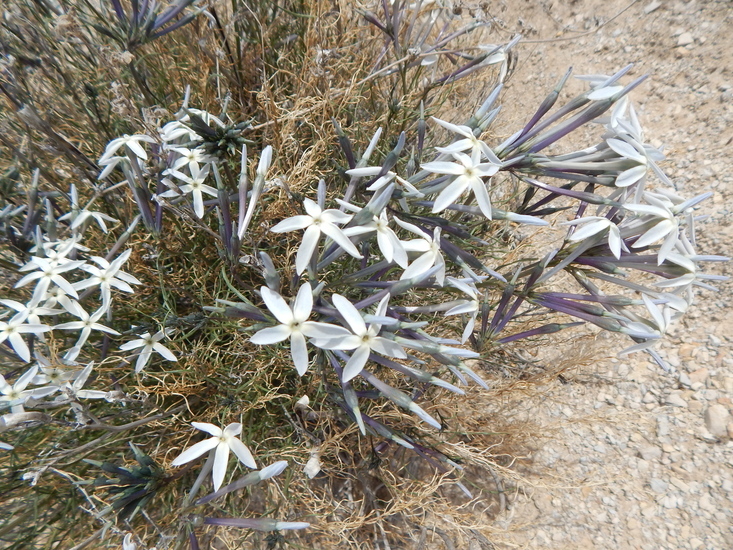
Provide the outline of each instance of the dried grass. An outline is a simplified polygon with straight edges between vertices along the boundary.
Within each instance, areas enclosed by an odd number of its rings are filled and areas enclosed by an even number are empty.
[[[329,375],[296,377],[286,353],[256,348],[241,330],[246,324],[206,314],[200,305],[214,305],[217,299],[238,300],[219,275],[226,266],[208,236],[196,230],[197,221],[182,215],[160,240],[137,232],[127,244],[135,251],[127,267],[145,284],[115,311],[116,318],[175,324],[187,334],[177,350],[180,362],[135,376],[123,358],[113,354],[96,369],[98,380],[112,389],[123,383],[135,397],[124,409],[94,410],[100,421],[118,423],[172,411],[176,413],[122,433],[71,429],[74,420],[60,415],[43,430],[27,430],[12,463],[0,468],[6,498],[0,509],[0,536],[15,536],[13,547],[70,547],[89,538],[89,548],[119,545],[113,537],[104,542],[93,537],[101,525],[93,515],[110,503],[106,493],[69,482],[92,478],[99,473],[79,460],[99,457],[102,449],[110,462],[130,465],[126,442],[133,439],[160,464],[166,464],[188,446],[193,433],[181,428],[192,418],[245,424],[245,439],[261,465],[283,458],[292,464],[283,476],[228,500],[218,513],[235,517],[260,515],[313,522],[311,530],[287,535],[288,544],[307,548],[439,547],[465,548],[469,540],[492,539],[494,517],[507,505],[509,488],[522,483],[516,468],[536,439],[536,425],[505,420],[503,409],[550,377],[556,377],[591,357],[574,354],[552,368],[539,368],[527,345],[492,351],[480,368],[493,387],[488,393],[472,386],[465,398],[434,389],[426,390],[420,405],[445,423],[440,437],[424,430],[414,417],[380,401],[368,406],[369,414],[425,441],[467,468],[459,477],[475,496],[467,498],[455,487],[455,473],[441,474],[407,451],[363,436],[328,398]],[[273,236],[267,229],[276,221],[296,213],[294,196],[311,194],[320,176],[346,164],[335,152],[333,117],[361,149],[380,125],[391,135],[414,130],[409,123],[423,96],[419,86],[406,87],[390,78],[364,78],[383,46],[382,39],[353,40],[364,29],[350,3],[315,0],[302,5],[308,11],[292,25],[306,27],[293,44],[274,51],[289,31],[263,20],[264,13],[232,12],[230,3],[215,2],[226,44],[200,20],[146,47],[141,73],[159,102],[152,109],[128,69],[129,58],[88,31],[75,10],[51,23],[33,10],[36,4],[15,0],[10,5],[23,29],[36,29],[27,43],[12,37],[15,47],[37,50],[42,62],[22,69],[23,82],[17,83],[42,120],[54,127],[56,140],[19,118],[9,96],[0,96],[1,170],[21,162],[44,167],[45,184],[65,194],[69,175],[94,186],[94,172],[89,165],[113,135],[155,126],[162,117],[179,109],[183,87],[192,86],[191,105],[212,109],[231,93],[227,114],[234,120],[255,119],[254,129],[247,137],[273,145],[277,152],[273,171],[286,184],[263,195],[263,215],[253,224],[250,238],[260,248],[268,247],[280,268],[290,263],[298,242]],[[178,522],[177,507],[197,468],[182,475],[182,484],[170,484],[132,525],[140,538],[148,541]],[[426,109],[449,119],[472,111],[487,88],[483,80],[472,78],[436,92]],[[202,548],[260,548],[274,540],[257,533],[208,528],[198,530]],[[227,54],[225,45],[238,43],[237,30],[243,16],[261,32],[240,51]],[[509,263],[528,254],[528,240],[509,250],[499,231],[490,237]],[[127,224],[134,215],[131,197],[124,203],[104,198],[104,209]],[[323,472],[311,482],[299,471],[317,446]],[[253,267],[240,270],[235,284],[242,289],[259,285],[259,273]],[[314,408],[312,417],[301,416],[292,409],[300,396],[309,395]],[[115,238],[99,234],[90,244],[96,250],[108,250]],[[397,375],[384,373],[385,381],[408,392],[411,387]],[[32,535],[24,535],[15,516],[37,525]],[[21,473],[38,473],[38,483],[30,488]],[[73,63],[81,49],[88,57],[82,67]],[[111,106],[101,117],[94,113],[94,104]],[[552,338],[557,346],[578,340]],[[54,71],[72,77],[60,83]],[[456,334],[448,323],[439,330]],[[87,85],[98,94],[92,102]],[[129,529],[122,523],[111,531]]]

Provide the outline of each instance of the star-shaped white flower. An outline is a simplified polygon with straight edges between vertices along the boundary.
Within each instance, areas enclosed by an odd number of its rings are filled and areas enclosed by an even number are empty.
[[[430,117],[433,121],[450,131],[462,136],[464,139],[456,141],[445,147],[435,147],[439,152],[450,154],[463,152],[469,150],[472,156],[475,151],[479,151],[489,162],[498,165],[502,163],[485,142],[477,138],[470,127],[466,126],[453,124],[434,117]]]
[[[173,329],[165,329],[158,332],[151,336],[148,332],[142,333],[140,338],[126,343],[119,347],[121,350],[126,351],[142,348],[140,353],[136,362],[135,371],[137,373],[141,372],[146,365],[153,351],[155,351],[169,361],[177,361],[176,357],[170,350],[159,342],[170,333]]]
[[[201,456],[208,451],[213,451],[214,457],[212,474],[215,491],[218,491],[222,484],[226,473],[230,449],[245,466],[253,469],[257,468],[254,458],[248,448],[237,437],[242,431],[242,423],[231,423],[223,429],[209,423],[191,422],[193,427],[211,434],[213,437],[197,443],[185,451],[172,462],[171,466],[179,466],[189,462]]]
[[[62,388],[63,393],[70,399],[107,399],[111,393],[98,390],[84,390],[83,387],[86,383],[93,369],[94,362],[90,362],[82,371],[80,371],[73,381],[68,381]]]
[[[212,161],[213,157],[209,156],[201,148],[195,148],[191,149],[184,147],[170,147],[170,150],[175,152],[181,155],[174,162],[170,169],[178,171],[183,167],[188,166],[190,171],[198,171],[200,167],[200,164],[205,164]]]
[[[277,233],[288,232],[301,229],[306,229],[296,257],[296,271],[299,275],[303,273],[310,261],[318,245],[322,232],[328,236],[350,255],[361,260],[362,256],[348,237],[336,224],[342,225],[350,221],[352,216],[335,209],[322,210],[312,199],[305,198],[303,204],[307,214],[293,216],[282,221],[274,226],[271,231]]]
[[[615,152],[622,157],[638,164],[622,172],[617,177],[615,183],[616,187],[627,187],[636,183],[646,175],[647,171],[647,158],[646,153],[641,153],[633,144],[618,138],[611,138],[606,140],[609,147]]]
[[[12,386],[8,384],[4,377],[0,374],[0,402],[0,406],[10,406],[13,413],[20,413],[25,411],[23,405],[32,397],[43,397],[56,391],[55,387],[39,388],[31,390],[25,389],[38,372],[38,368],[34,366],[23,374]]]
[[[155,139],[149,136],[140,134],[130,135],[125,134],[121,137],[113,140],[109,142],[102,157],[99,160],[99,164],[104,165],[111,159],[120,148],[124,147],[129,148],[129,150],[139,158],[147,161],[148,155],[139,142],[156,143]]]
[[[402,280],[414,278],[426,273],[435,266],[439,266],[439,269],[435,276],[436,280],[440,286],[443,286],[445,278],[445,263],[441,253],[440,246],[441,232],[440,227],[434,227],[433,239],[430,239],[421,229],[414,225],[396,218],[395,221],[402,227],[420,236],[421,238],[403,242],[404,249],[408,252],[421,252],[422,254],[411,263],[403,273],[400,278]]]
[[[202,169],[198,169],[198,167],[190,166],[191,177],[177,170],[170,170],[165,173],[185,182],[187,184],[179,186],[180,190],[186,194],[190,193],[193,197],[194,211],[198,218],[203,218],[204,212],[203,196],[202,193],[206,193],[212,196],[217,196],[217,190],[210,186],[204,183],[209,173],[209,168],[206,164]]]
[[[408,357],[401,346],[393,341],[378,335],[381,330],[382,325],[378,323],[370,323],[368,328],[360,313],[348,299],[338,294],[334,294],[332,298],[334,305],[354,333],[323,341],[315,341],[316,345],[324,349],[349,350],[354,350],[343,371],[343,383],[348,382],[358,375],[363,369],[372,350],[390,357],[403,358]],[[381,300],[375,315],[382,318],[386,313],[389,294]]]
[[[30,273],[22,278],[16,283],[15,288],[19,288],[34,280],[39,280],[34,291],[34,296],[43,296],[52,282],[62,289],[68,295],[78,299],[78,295],[74,287],[60,274],[78,268],[85,264],[85,261],[66,261],[62,263],[55,263],[45,258],[33,257],[32,261],[39,270]]]
[[[390,221],[385,210],[383,210],[379,216],[373,216],[371,221],[358,226],[354,226],[344,229],[344,233],[349,236],[358,235],[375,231],[377,238],[377,243],[382,254],[388,262],[394,262],[404,269],[408,264],[408,258],[402,242],[395,233],[389,226]]]
[[[480,163],[481,149],[474,149],[470,157],[463,153],[451,153],[457,162],[445,162],[437,161],[423,164],[422,168],[436,174],[456,175],[440,193],[434,202],[432,212],[436,213],[444,210],[452,204],[468,189],[473,191],[480,210],[488,219],[492,219],[492,214],[490,198],[486,185],[483,180],[484,177],[490,177],[497,173],[501,166],[498,158],[487,163]]]
[[[28,314],[28,310],[17,313],[8,322],[0,321],[0,343],[8,340],[9,344],[20,358],[27,363],[30,359],[30,351],[21,334],[28,333],[39,334],[51,330],[51,327],[40,324],[24,324]]]
[[[128,293],[134,293],[134,289],[129,284],[141,285],[142,283],[135,277],[120,270],[123,264],[128,260],[131,254],[132,250],[128,249],[110,263],[105,258],[94,256],[91,259],[99,265],[99,268],[88,264],[80,267],[93,276],[88,279],[76,283],[73,285],[76,290],[80,290],[95,286],[99,286],[101,291],[102,299],[105,309],[108,308],[111,302],[111,286]]]
[[[64,323],[55,326],[54,329],[69,330],[82,330],[78,340],[72,349],[73,351],[65,356],[65,359],[72,360],[76,359],[78,352],[87,340],[92,330],[97,330],[115,335],[120,335],[117,331],[97,322],[107,310],[104,306],[99,309],[90,315],[76,302],[72,302],[74,310],[72,313],[80,319],[79,321]]]
[[[380,177],[365,189],[375,192],[385,187],[393,181],[403,189],[404,196],[415,197],[417,198],[425,196],[407,180],[401,177],[392,171],[389,171]],[[345,173],[353,177],[362,177],[375,176],[382,172],[383,168],[380,166],[366,166],[347,170]]]
[[[256,333],[250,338],[251,342],[260,345],[278,343],[290,337],[291,355],[297,371],[301,376],[308,370],[309,359],[305,337],[316,338],[332,338],[348,336],[350,333],[342,327],[320,322],[308,321],[312,310],[313,303],[312,290],[308,282],[300,287],[292,308],[286,303],[282,296],[266,287],[261,287],[261,295],[268,308],[281,324],[273,327],[264,328]]]
[[[564,225],[583,225],[570,236],[569,241],[582,241],[598,233],[608,230],[608,244],[611,251],[616,258],[619,259],[622,248],[626,249],[622,241],[619,229],[611,220],[605,217],[593,216],[589,216],[561,223]]]
[[[471,280],[463,280],[450,277],[446,277],[448,284],[460,290],[469,296],[471,299],[458,304],[446,311],[444,315],[447,316],[462,314],[470,314],[469,320],[465,326],[462,335],[461,343],[465,343],[473,332],[477,315],[479,310],[479,296],[478,291]]]

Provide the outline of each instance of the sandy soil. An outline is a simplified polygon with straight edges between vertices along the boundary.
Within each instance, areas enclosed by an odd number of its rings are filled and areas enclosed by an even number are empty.
[[[733,549],[733,418],[729,416],[733,394],[733,314],[730,282],[723,282],[718,293],[701,291],[693,310],[672,329],[659,351],[678,372],[667,375],[643,353],[603,362],[546,385],[533,398],[514,403],[516,420],[531,419],[552,435],[539,442],[523,468],[526,481],[509,496],[509,504],[496,526],[505,530],[500,548]],[[537,1],[498,2],[490,8],[502,39],[520,31],[525,37],[505,96],[516,102],[511,112],[530,113],[571,64],[575,74],[612,74],[629,63],[636,64],[629,76],[651,75],[632,95],[648,139],[654,145],[664,145],[668,160],[662,165],[678,192],[686,197],[712,190],[715,195],[700,209],[711,217],[698,228],[700,253],[733,256],[733,180],[730,153],[733,136],[733,6],[730,2],[666,1],[621,2],[593,0],[543,3]],[[730,264],[706,264],[708,273],[730,274]],[[568,97],[580,91],[582,83],[570,84]],[[714,422],[724,422],[722,435]]]

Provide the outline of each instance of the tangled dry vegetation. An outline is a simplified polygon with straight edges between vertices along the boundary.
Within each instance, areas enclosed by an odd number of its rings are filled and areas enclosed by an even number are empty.
[[[667,296],[624,298],[611,289],[619,269],[637,269],[673,282],[692,272],[702,257],[668,258],[687,245],[675,238],[657,264],[657,241],[633,248],[659,221],[646,218],[666,199],[673,210],[681,203],[673,196],[636,210],[621,203],[641,202],[647,170],[656,167],[654,153],[615,138],[571,167],[567,157],[537,154],[575,128],[537,124],[560,96],[560,85],[522,134],[495,136],[488,127],[498,112],[480,106],[512,72],[512,45],[493,45],[489,17],[481,9],[449,10],[431,2],[234,1],[178,2],[169,7],[145,1],[13,0],[5,4],[0,29],[0,196],[3,200],[0,269],[9,289],[22,275],[21,267],[70,233],[83,246],[69,255],[77,260],[132,251],[123,268],[136,279],[134,293],[114,292],[114,307],[98,310],[112,329],[77,345],[61,325],[43,330],[23,316],[24,344],[8,336],[2,350],[9,407],[0,432],[14,449],[2,452],[0,538],[8,548],[119,547],[125,534],[127,546],[167,548],[424,547],[433,539],[460,546],[470,539],[490,549],[490,519],[505,506],[507,489],[519,481],[516,468],[532,438],[532,427],[503,423],[497,402],[600,353],[591,341],[600,329],[627,334],[642,348],[659,336],[686,296],[674,286]],[[337,209],[344,192],[365,209],[381,196],[395,204],[390,210],[446,254],[449,275],[470,274],[466,301],[459,283],[448,294],[464,315],[444,317],[446,289],[435,266],[409,279],[386,280],[393,262],[368,272],[366,247],[363,261],[311,259],[295,274],[292,267],[306,238],[298,232],[273,232],[277,222],[302,215],[304,199]],[[391,288],[392,304],[365,320],[372,326],[396,318],[388,338],[411,347],[412,366],[399,370],[385,359],[353,385],[343,373],[350,360],[334,342],[311,340],[313,366],[300,377],[286,347],[253,345],[252,325],[264,332],[274,321],[259,295],[295,296],[303,284],[312,286],[318,320],[332,323],[349,316],[324,298],[339,291],[357,304]],[[286,460],[289,465],[279,476],[204,504],[193,500],[200,463],[171,468],[171,462],[198,440],[190,421],[242,426],[241,439],[260,466]],[[563,113],[584,123],[614,111],[618,120],[634,122],[619,75],[591,79],[592,88]],[[450,159],[492,176],[490,207],[418,202],[452,185]],[[198,165],[172,182],[171,164],[189,153],[170,153],[171,141],[159,132],[174,120],[193,135],[214,192],[192,191]],[[436,161],[432,146],[452,143],[452,129],[432,123],[430,116],[466,125],[494,149],[486,153],[474,144],[471,156],[446,153]],[[595,208],[603,225],[580,240],[553,226],[518,232],[518,223],[546,224],[567,210],[578,219]],[[122,343],[158,333],[176,362],[147,357],[139,368]],[[532,357],[548,342],[574,350],[573,363],[544,367]],[[24,286],[2,296],[49,308],[48,281],[41,298]],[[366,177],[352,173],[381,127],[371,158],[377,169]],[[51,388],[46,393],[18,386],[33,352],[39,364],[30,384]],[[401,186],[363,189],[394,168]],[[99,158],[119,136],[131,137],[112,161]],[[89,316],[56,296],[57,315]],[[75,222],[91,205],[111,227],[100,231],[96,217]],[[435,386],[437,376],[463,386],[464,396]],[[462,333],[476,360],[455,359]],[[94,361],[87,390],[76,366]],[[21,311],[7,304],[5,331]],[[245,204],[257,206],[242,235]],[[572,332],[582,320],[595,327],[590,333]],[[621,289],[642,294],[642,278]],[[548,256],[547,244],[559,236],[562,245]],[[689,217],[695,201],[674,212]],[[585,275],[593,269],[604,275],[591,283]],[[52,369],[63,379],[48,386]],[[111,161],[110,178],[97,179]],[[430,341],[421,331],[429,323]]]

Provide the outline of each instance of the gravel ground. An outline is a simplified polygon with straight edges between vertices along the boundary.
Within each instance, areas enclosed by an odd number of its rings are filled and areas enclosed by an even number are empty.
[[[510,497],[510,505],[496,523],[503,531],[501,548],[733,549],[733,376],[731,282],[722,282],[719,293],[700,291],[694,308],[674,326],[658,349],[677,372],[667,375],[643,353],[602,361],[539,388],[535,396],[514,403],[516,420],[532,420],[545,435],[521,467],[526,480]],[[506,96],[520,96],[518,109],[531,110],[572,63],[576,74],[612,73],[633,62],[632,78],[648,72],[651,78],[632,94],[649,142],[664,146],[669,159],[662,165],[681,195],[690,196],[710,190],[715,194],[700,210],[711,215],[698,229],[700,253],[733,256],[733,180],[730,151],[733,138],[733,5],[729,2],[685,2],[647,1],[635,3],[582,0],[570,2],[503,2],[492,8],[503,32],[521,32],[526,37]],[[706,264],[709,273],[731,274],[730,264]],[[616,351],[625,343],[615,342]]]

